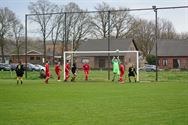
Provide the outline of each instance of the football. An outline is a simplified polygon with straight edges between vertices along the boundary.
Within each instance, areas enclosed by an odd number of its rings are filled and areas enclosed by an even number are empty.
[[[117,48],[116,53],[119,53],[119,49],[118,50]]]

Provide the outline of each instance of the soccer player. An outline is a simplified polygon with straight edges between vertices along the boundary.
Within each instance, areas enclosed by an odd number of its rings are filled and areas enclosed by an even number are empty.
[[[119,80],[122,84],[123,82],[123,77],[125,70],[125,68],[123,64],[121,62],[120,64],[120,78]]]
[[[56,81],[60,81],[61,68],[60,67],[60,62],[56,62],[55,69],[56,75],[58,76],[58,80]]]
[[[133,64],[131,67],[130,66],[128,71],[130,72],[128,74],[129,82],[131,82],[131,77],[130,79],[131,76],[134,77],[135,83],[136,81],[136,73],[137,75],[136,70]]]
[[[113,57],[112,61],[113,67],[113,73],[114,75],[112,81],[114,81],[116,76],[118,76],[118,80],[119,78],[120,73],[119,66],[120,62],[119,57],[119,55],[116,59],[116,57]]]
[[[18,85],[20,80],[22,85],[23,83],[23,77],[24,71],[24,67],[21,61],[20,60],[15,70],[16,71],[17,79],[17,83]]]
[[[69,77],[69,73],[70,67],[69,60],[67,60],[67,62],[65,66],[65,81],[64,79],[65,83],[67,81]]]
[[[72,73],[72,77],[71,81],[75,81],[76,75],[77,77],[76,71],[77,73],[77,68],[76,63],[73,63],[73,65],[71,69]]]
[[[45,66],[45,70],[46,76],[45,83],[48,84],[48,81],[50,77],[49,62],[47,60]]]
[[[85,75],[85,79],[87,82],[88,79],[90,67],[90,66],[87,62],[83,65],[82,69],[83,68]]]

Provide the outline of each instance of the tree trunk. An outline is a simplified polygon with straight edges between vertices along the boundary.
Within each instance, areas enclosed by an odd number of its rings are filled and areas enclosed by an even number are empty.
[[[44,43],[44,62],[46,62],[47,61],[47,55],[46,55],[46,24],[44,22],[43,43]],[[45,21],[44,21],[45,22]],[[49,60],[48,61],[49,61]]]
[[[63,60],[64,52],[64,47],[65,43],[64,45],[64,40],[62,40],[61,45],[61,52],[62,50],[61,56],[63,57],[61,57]],[[62,61],[62,60],[61,59],[61,61]]]
[[[20,48],[18,46],[17,49],[17,60],[19,63],[20,57],[19,52]]]
[[[2,63],[5,63],[5,59],[4,52],[4,45],[1,45],[1,49],[2,59]]]
[[[53,64],[55,64],[55,44],[53,44]]]
[[[44,64],[47,60],[46,55],[46,42],[45,38],[43,38],[43,42],[44,46],[43,45],[44,49]]]

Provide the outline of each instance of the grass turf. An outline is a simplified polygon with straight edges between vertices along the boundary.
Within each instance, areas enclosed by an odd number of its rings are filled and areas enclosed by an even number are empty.
[[[0,124],[3,125],[58,125],[115,125],[188,125],[188,81],[180,82],[136,83],[127,83],[122,85],[120,84],[109,82],[81,82],[67,83],[61,82],[57,83],[53,78],[48,85],[44,84],[42,80],[25,80],[23,85],[16,85],[16,80],[0,80]]]
[[[188,82],[187,76],[188,72],[186,71],[159,71],[158,74],[158,80],[164,82],[177,82],[182,81],[182,82],[186,81]],[[105,70],[91,70],[89,74],[89,80],[94,81],[108,81],[108,72]],[[150,72],[140,71],[139,73],[139,77],[140,81],[148,82],[155,81],[156,73],[154,72]],[[16,75],[15,71],[0,71],[0,79],[7,79],[5,80],[12,79],[16,79]],[[41,79],[39,77],[40,73],[36,71],[31,72],[30,70],[27,74],[27,79],[32,80],[37,80]],[[79,70],[78,74],[77,81],[84,81],[84,72],[81,70]],[[51,67],[51,72],[52,78],[50,79],[57,79],[57,77],[54,70],[52,66]],[[124,79],[127,79],[128,74],[126,70],[124,77]],[[110,75],[112,80],[112,78],[113,74],[111,70]],[[61,80],[63,77],[63,73],[61,73]],[[25,78],[25,75],[24,76]]]

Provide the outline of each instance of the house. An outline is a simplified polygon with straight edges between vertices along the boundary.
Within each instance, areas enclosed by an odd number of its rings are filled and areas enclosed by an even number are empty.
[[[8,54],[4,55],[5,63],[7,63],[7,65],[10,61],[10,55],[6,55]],[[0,63],[4,62],[3,61],[2,55],[0,55]]]
[[[43,49],[42,47],[40,51],[35,50],[31,50],[27,52],[27,62],[35,64],[42,64],[43,62]],[[51,64],[53,61],[53,45],[52,43],[48,43],[47,45],[46,43],[46,51],[47,59]],[[61,61],[62,55],[63,55],[62,52],[63,51],[65,50],[61,49],[65,47],[60,43],[57,43],[55,49],[55,60],[57,60]],[[12,63],[14,63],[18,62],[18,55],[16,54],[11,54],[11,57],[10,58]],[[25,62],[25,53],[21,53],[19,56],[19,58],[23,61],[21,62]],[[70,47],[70,45],[67,46]]]
[[[85,61],[88,61],[92,68],[97,69],[107,69],[108,67],[108,54],[100,53],[96,54],[78,54],[74,55],[79,58],[77,58],[77,63],[78,67],[81,67]],[[90,39],[86,41],[84,41],[82,42],[79,47],[77,51],[108,51],[108,39]],[[133,51],[137,50],[137,47],[133,39],[111,39],[110,42],[110,51],[114,51],[118,49],[121,51],[128,51],[132,50]],[[136,64],[136,53],[117,53],[113,54],[110,54],[110,62],[113,56],[119,56],[122,63],[126,64],[127,67],[132,64]],[[112,67],[111,63],[110,63],[111,67]]]
[[[35,64],[42,64],[42,62],[43,54],[41,52],[34,50],[30,50],[32,51],[28,51],[27,54],[27,62]],[[18,59],[18,55],[16,54],[12,54],[11,56],[11,60],[14,64],[15,63],[19,60],[16,59]],[[22,60],[24,63],[25,61],[25,52],[24,54],[20,54],[20,58],[19,56],[20,60]]]
[[[11,51],[9,51],[13,49],[11,48],[12,49],[8,48],[10,46],[5,46],[4,51],[4,61],[6,62],[3,62],[3,57],[1,52],[0,57],[0,63],[8,63],[6,64],[10,63],[10,59],[12,59],[10,57],[11,53],[10,55]]]
[[[159,68],[162,69],[188,69],[188,40],[177,40],[174,39],[170,40],[159,40],[157,41],[158,49],[158,60]],[[151,54],[155,55],[155,47],[154,45],[152,52],[151,50]]]
[[[62,61],[63,51],[64,53],[64,46],[65,48],[64,44],[60,43],[62,42],[57,42],[55,46],[55,57],[54,57],[56,61]],[[46,45],[46,49],[47,55],[52,57],[53,55],[53,51],[54,45],[52,43],[48,42]],[[72,48],[72,45],[69,43],[68,42],[67,47],[67,48],[69,52]],[[51,60],[53,63],[53,58]]]

